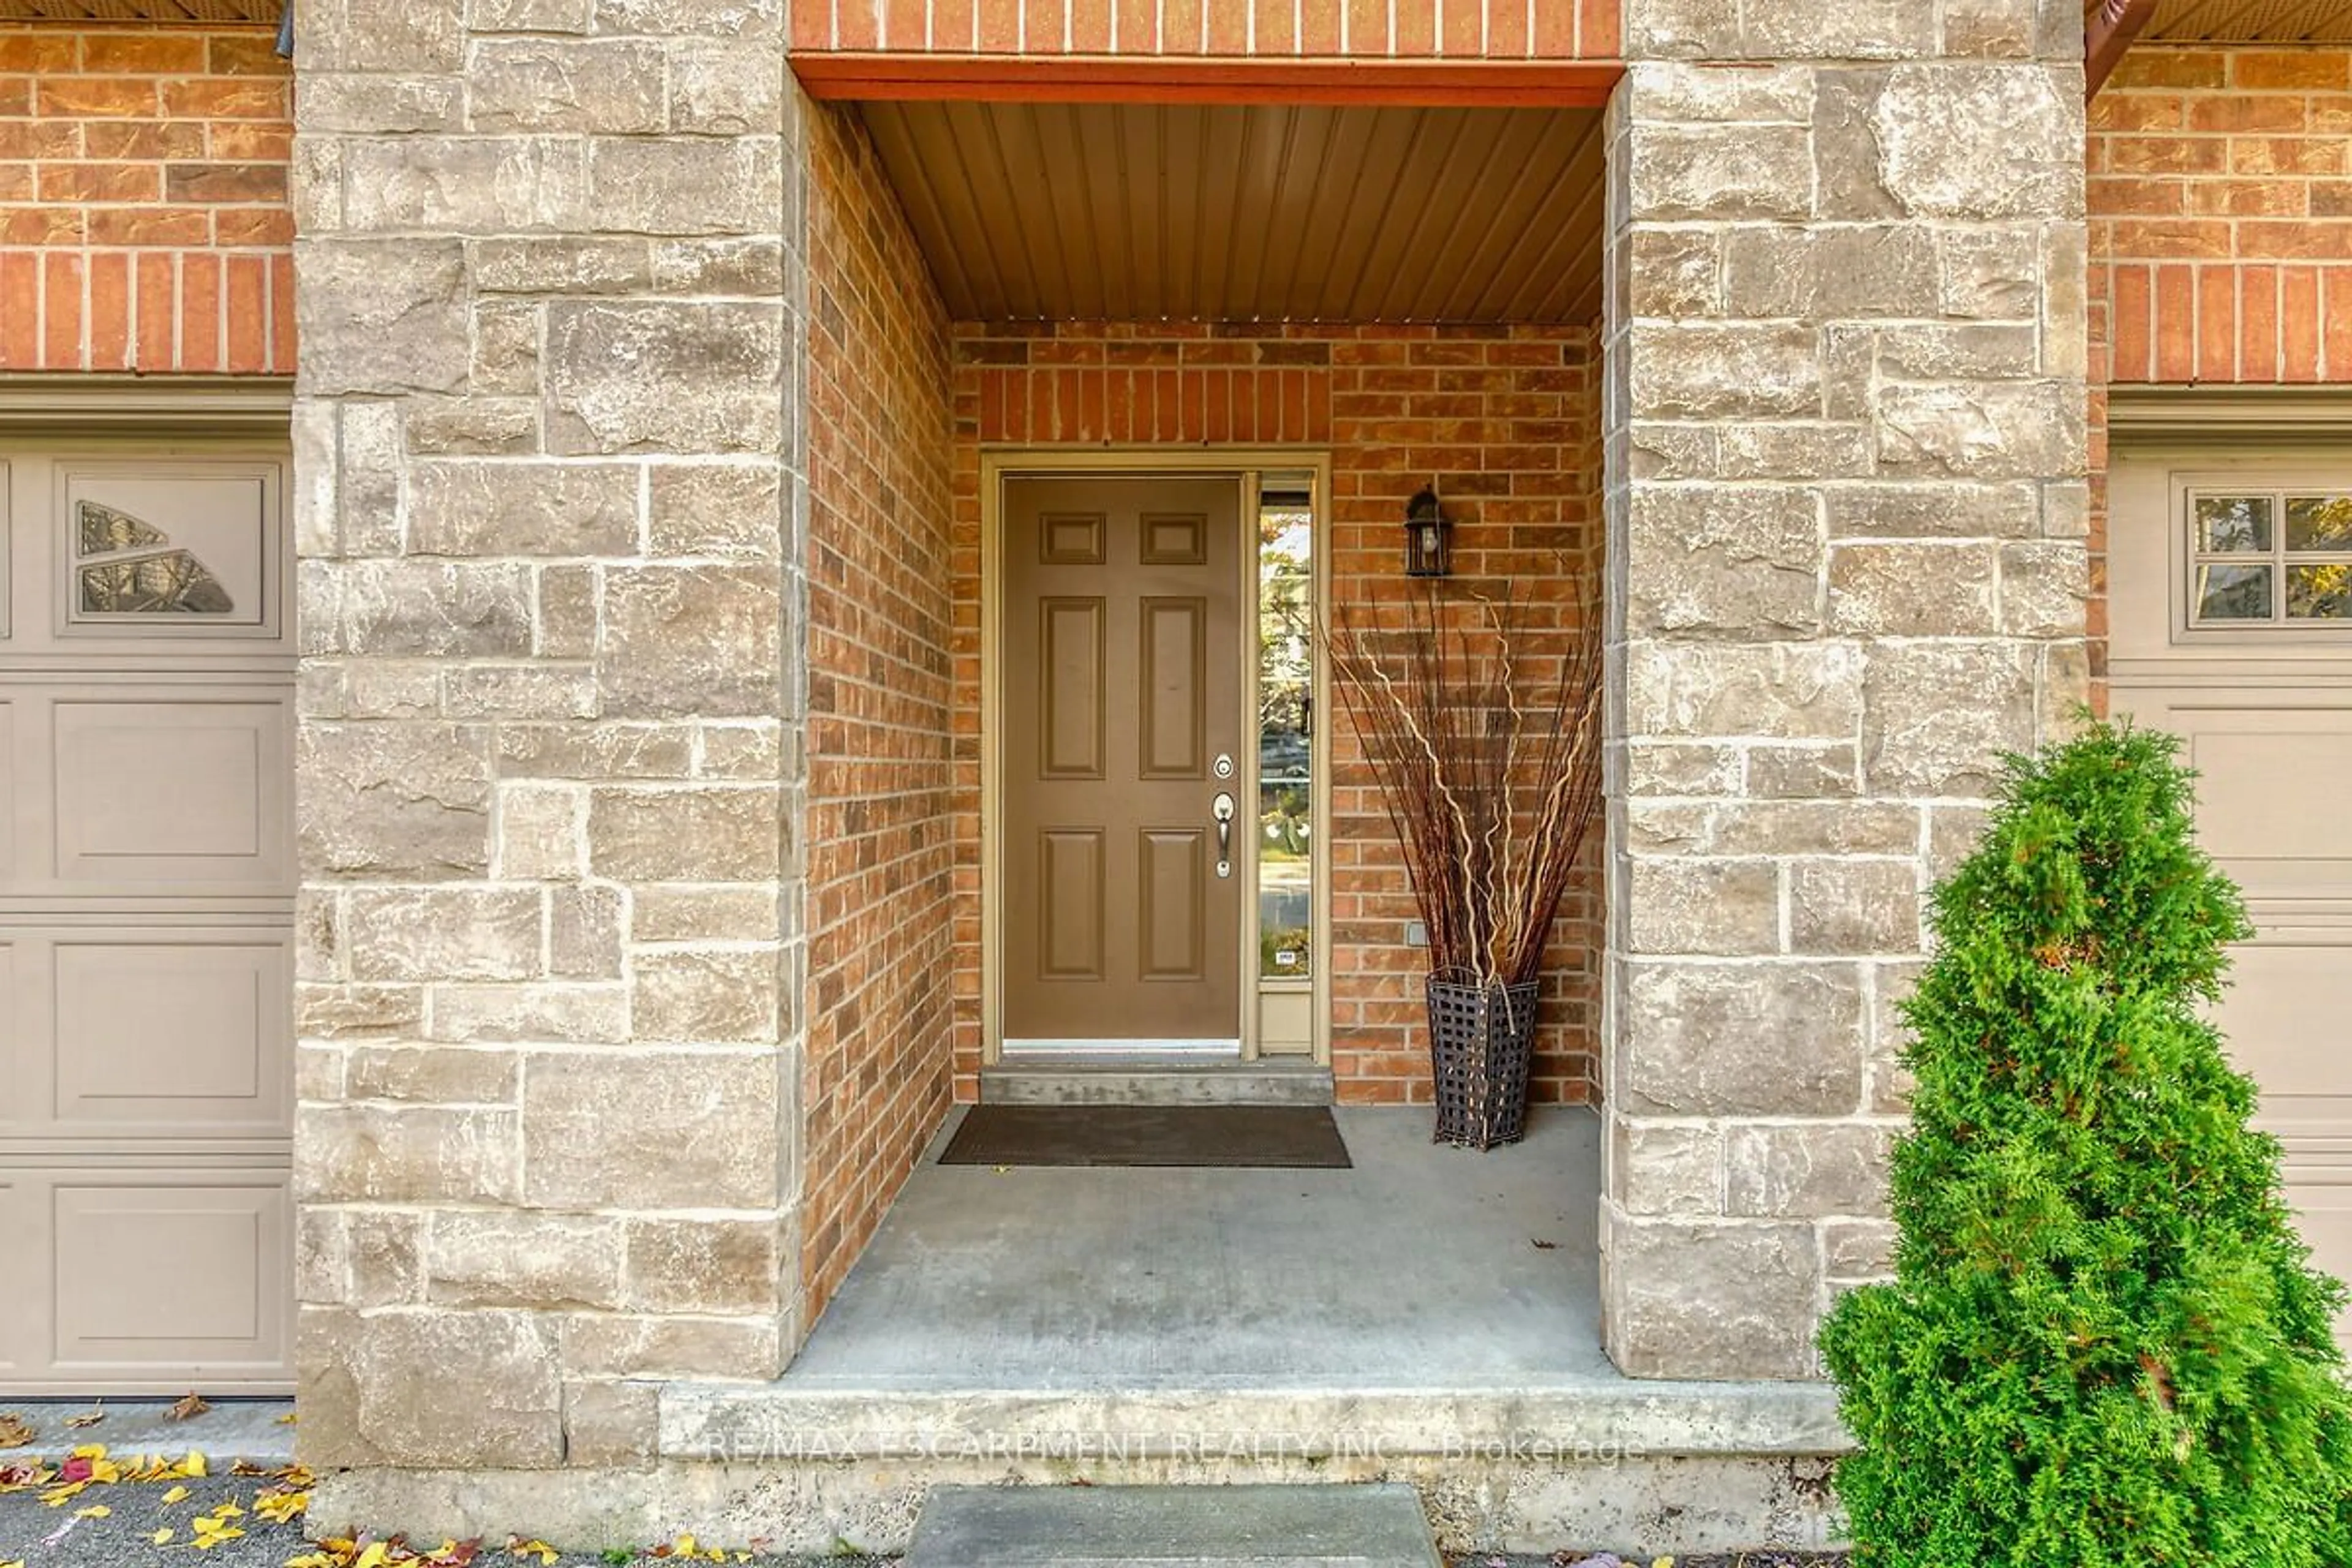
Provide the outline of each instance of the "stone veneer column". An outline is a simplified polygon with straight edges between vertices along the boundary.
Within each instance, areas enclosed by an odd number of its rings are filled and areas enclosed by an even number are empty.
[[[1629,74],[1612,105],[1607,457],[1613,672],[1609,825],[1611,900],[1603,1296],[1609,1353],[1632,1375],[1786,1379],[1817,1373],[1811,1331],[1835,1289],[1887,1265],[1883,1173],[1904,1103],[1893,1008],[1916,971],[1924,889],[1976,831],[2002,753],[2057,731],[2085,690],[2084,116],[2079,0],[1628,0]]]
[[[299,542],[300,1101],[297,1124],[303,1455],[313,1466],[533,1468],[628,1463],[651,1450],[655,1378],[773,1376],[796,1340],[799,1076],[800,510],[796,423],[798,165],[776,0],[305,0],[299,11],[295,192],[300,344],[293,517]]]

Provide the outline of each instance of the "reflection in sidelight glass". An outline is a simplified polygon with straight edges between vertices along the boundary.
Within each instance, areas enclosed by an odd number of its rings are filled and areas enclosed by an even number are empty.
[[[1313,680],[1313,521],[1308,487],[1303,479],[1286,484],[1269,475],[1259,509],[1258,741],[1259,748],[1258,874],[1260,975],[1266,979],[1310,979],[1312,972],[1312,878],[1315,847],[1311,840]]]

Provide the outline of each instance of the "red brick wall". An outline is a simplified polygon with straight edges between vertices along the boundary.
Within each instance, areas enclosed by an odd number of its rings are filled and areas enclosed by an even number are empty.
[[[949,1108],[952,923],[950,418],[947,323],[935,289],[860,124],[840,110],[807,104],[810,300],[806,411],[811,509],[808,552],[808,963],[803,1278],[810,1321],[837,1287]]]
[[[1538,588],[1549,605],[1588,597],[1601,566],[1596,345],[1588,329],[1289,328],[1063,323],[1045,328],[958,328],[956,384],[958,822],[956,1073],[959,1096],[974,1096],[982,1047],[979,962],[980,447],[984,444],[1202,442],[1328,447],[1333,460],[1333,514],[1326,539],[1335,604],[1400,593],[1402,509],[1411,493],[1434,476],[1454,522],[1457,574]],[[1425,955],[1402,942],[1412,909],[1388,819],[1344,719],[1333,723],[1333,1065],[1342,1098],[1351,1101],[1426,1101],[1430,1093],[1419,979]],[[1586,1102],[1595,1097],[1601,905],[1598,826],[1587,844],[1588,872],[1555,928],[1534,1094],[1542,1101]]]
[[[1619,0],[810,0],[793,7],[795,50],[889,51],[953,54],[1570,60],[1615,58],[1622,51]]]
[[[268,32],[106,27],[83,31],[0,24],[0,371],[291,373],[292,362],[291,223],[286,202],[289,77]]]
[[[2088,156],[2094,294],[2107,302],[2113,380],[2126,384],[2352,382],[2352,49],[2236,49],[2142,47],[2132,51],[2092,108]]]

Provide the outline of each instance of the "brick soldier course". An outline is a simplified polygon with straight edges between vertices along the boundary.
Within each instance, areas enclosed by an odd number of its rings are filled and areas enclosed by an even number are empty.
[[[1333,592],[1363,595],[1391,577],[1404,475],[1444,471],[1465,571],[1606,605],[1610,660],[1607,821],[1556,934],[1538,1096],[1600,1108],[1604,1349],[1627,1379],[1715,1383],[1765,1409],[1818,1373],[1812,1330],[1837,1290],[1887,1268],[1885,1163],[1905,1110],[1895,1009],[1921,962],[1923,892],[1973,839],[2002,755],[2060,731],[2100,667],[2103,382],[2344,380],[2352,53],[2141,47],[2086,116],[2077,0],[1584,0],[1574,5],[986,0],[310,0],[290,71],[254,29],[0,27],[0,372],[295,373],[289,521],[299,554],[297,1253],[303,1454],[360,1497],[455,1527],[540,1487],[560,1510],[719,1483],[666,1447],[664,1402],[779,1376],[980,1065],[981,454],[992,446],[1210,444],[1329,451]],[[952,321],[859,115],[803,88],[943,56],[1005,70],[1213,84],[1246,66],[1528,70],[1608,89],[1603,300],[1585,319],[1515,326]],[[1424,1099],[1405,900],[1384,817],[1344,736],[1335,738],[1333,1066],[1342,1100]],[[1669,1458],[1642,1474],[1669,1501],[1723,1476]]]

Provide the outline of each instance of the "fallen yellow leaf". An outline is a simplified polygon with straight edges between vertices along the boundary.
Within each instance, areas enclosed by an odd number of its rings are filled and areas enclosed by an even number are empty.
[[[289,1412],[278,1418],[278,1424],[291,1426],[298,1425],[299,1413]]]
[[[190,1451],[175,1468],[178,1474],[188,1479],[205,1479],[209,1472],[205,1454],[197,1451]]]
[[[243,1517],[245,1510],[233,1500],[225,1500],[211,1511],[214,1518],[223,1521]]]
[[[191,1494],[190,1489],[183,1485],[175,1485],[163,1494],[162,1500],[164,1504],[172,1504],[185,1500]]]
[[[19,1415],[15,1414],[0,1414],[0,1449],[21,1447],[30,1444],[37,1435],[36,1430]],[[12,1565],[0,1564],[0,1568],[12,1568]]]
[[[103,1505],[93,1505],[78,1510],[75,1517],[80,1519],[103,1519],[110,1516],[110,1509]]]
[[[698,1542],[692,1534],[681,1534],[677,1539],[671,1549],[673,1555],[688,1558],[694,1557],[698,1552]]]
[[[228,1541],[243,1537],[246,1532],[235,1527],[229,1527],[215,1532],[201,1532],[193,1544],[199,1550],[209,1550]]]
[[[80,1429],[97,1426],[104,1421],[106,1414],[101,1410],[93,1410],[68,1417],[63,1424],[67,1428]]]
[[[553,1568],[561,1554],[541,1540],[514,1540],[509,1545],[510,1553],[517,1556],[539,1556],[543,1568]]]
[[[286,1561],[283,1568],[336,1568],[336,1559],[322,1552],[315,1552],[299,1555]]]
[[[297,1490],[278,1490],[261,1493],[255,1500],[255,1513],[276,1523],[286,1523],[305,1511],[309,1499],[309,1492]]]
[[[388,1543],[378,1542],[370,1543],[360,1554],[352,1568],[380,1568],[389,1554]]]
[[[150,1538],[152,1542],[158,1545],[167,1544],[173,1539],[174,1531],[168,1527],[155,1531]]]
[[[23,1560],[15,1560],[7,1562],[0,1562],[0,1568],[26,1568]]]

